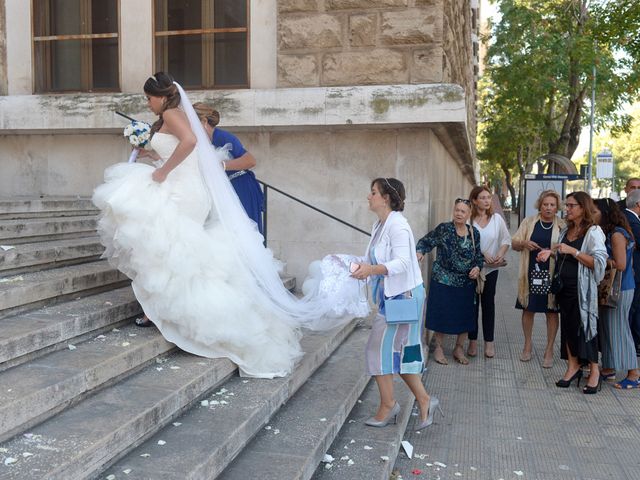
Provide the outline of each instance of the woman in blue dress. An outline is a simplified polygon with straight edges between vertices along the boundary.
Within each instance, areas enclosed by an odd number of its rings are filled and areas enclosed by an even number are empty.
[[[467,224],[471,211],[471,201],[459,197],[454,203],[453,221],[442,223],[419,240],[416,247],[418,259],[422,261],[423,255],[437,246],[437,253],[432,273],[427,303],[426,328],[435,332],[435,343],[434,358],[437,363],[448,364],[442,349],[443,334],[457,334],[456,345],[453,351],[453,359],[464,365],[469,363],[464,353],[464,345],[468,332],[473,330],[476,325],[475,284],[484,262],[480,244],[480,235],[478,229]]]
[[[232,158],[223,162],[224,168],[248,216],[257,224],[259,232],[263,234],[262,214],[264,210],[264,196],[255,175],[251,170],[256,164],[255,157],[246,150],[238,138],[231,133],[217,127],[220,120],[219,112],[209,105],[201,102],[193,104],[195,111],[202,123],[214,146],[221,148],[229,145],[229,154]]]

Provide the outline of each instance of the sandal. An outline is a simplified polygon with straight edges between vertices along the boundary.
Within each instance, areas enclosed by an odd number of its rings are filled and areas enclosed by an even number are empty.
[[[471,340],[470,339],[469,344],[467,351],[467,355],[470,357],[476,357],[477,355],[477,341],[475,340]]]
[[[640,380],[630,380],[629,378],[625,378],[619,382],[615,383],[614,386],[615,388],[620,389],[626,390],[629,389],[635,389],[640,387]]]
[[[453,357],[455,361],[463,365],[467,365],[470,363],[469,362],[468,358],[464,356],[464,350],[462,345],[456,345],[453,352]],[[461,355],[456,355],[456,351],[457,351],[461,352]]]
[[[519,358],[521,362],[528,362],[531,360],[532,356],[532,352],[530,350],[529,352],[524,351],[519,355],[521,356]]]
[[[603,381],[611,380],[611,379],[615,380],[616,371],[613,372],[609,373],[600,373],[600,377],[601,376]]]
[[[436,346],[434,350],[434,359],[436,363],[443,365],[448,365],[448,362],[444,354],[441,346]]]
[[[153,326],[153,323],[146,317],[142,317],[135,319],[135,321],[134,322],[136,326],[144,328]]]

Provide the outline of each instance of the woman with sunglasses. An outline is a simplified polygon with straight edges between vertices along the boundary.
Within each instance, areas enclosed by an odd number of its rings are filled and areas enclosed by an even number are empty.
[[[581,366],[588,363],[590,367],[589,377],[583,390],[584,394],[594,394],[602,387],[598,363],[598,300],[597,287],[604,275],[607,258],[604,233],[594,218],[596,208],[590,196],[584,192],[575,192],[568,194],[565,203],[567,228],[562,231],[558,243],[553,245],[551,249],[542,250],[537,256],[537,261],[546,262],[553,251],[556,255],[556,272],[553,284],[560,310],[561,338],[561,358],[568,360],[567,368],[562,378],[555,383],[558,388],[568,388],[575,379],[578,387],[583,374]]]
[[[595,199],[597,210],[595,218],[606,235],[606,246],[609,257],[607,261],[608,267],[618,271],[622,276],[620,297],[616,308],[600,307],[600,316],[599,333],[602,356],[602,367],[601,376],[603,380],[615,379],[616,371],[627,371],[627,377],[614,384],[617,389],[634,389],[640,387],[640,373],[637,360],[635,346],[629,322],[629,312],[633,298],[635,287],[632,256],[635,244],[634,237],[626,217],[620,210],[615,201],[610,198]]]
[[[436,259],[433,267],[427,304],[426,327],[435,332],[435,343],[434,358],[437,363],[445,365],[448,363],[443,353],[442,344],[444,333],[457,335],[456,343],[453,353],[454,360],[466,366],[469,362],[463,351],[467,333],[475,328],[476,296],[475,289],[476,281],[484,262],[480,246],[480,236],[478,229],[467,224],[471,213],[471,201],[459,197],[454,204],[453,221],[442,223],[418,241],[416,248],[418,260],[422,261],[424,254],[437,247]]]

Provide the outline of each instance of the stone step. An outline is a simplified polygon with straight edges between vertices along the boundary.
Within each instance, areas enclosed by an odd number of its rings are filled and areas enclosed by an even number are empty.
[[[73,216],[97,214],[98,210],[93,204],[90,198],[84,197],[12,197],[10,198],[0,198],[0,219],[9,219],[60,216]]]
[[[306,332],[301,341],[305,354],[290,377],[270,380],[234,377],[224,385],[224,389],[210,391],[206,397],[208,405],[197,405],[178,418],[175,423],[166,427],[108,469],[99,478],[114,474],[119,479],[124,471],[128,471],[127,479],[215,478],[263,427],[273,415],[307,380],[318,367],[329,357],[332,363],[332,353],[352,331],[357,322],[353,321],[344,327],[323,334]],[[158,445],[161,439],[167,445]],[[257,478],[247,474],[244,478]]]
[[[69,266],[38,272],[28,273],[16,276],[0,278],[0,318],[33,308],[37,308],[46,304],[59,303],[72,295],[84,296],[101,290],[117,288],[126,285],[129,281],[125,275],[112,268],[106,261],[98,261],[89,263]]]
[[[0,244],[10,246],[16,245],[22,243],[31,243],[44,240],[50,240],[66,238],[74,238],[84,236],[91,236],[95,235],[97,223],[97,215],[80,215],[82,216],[52,217],[0,220]]]
[[[9,466],[0,465],[0,480],[31,479],[64,480],[94,478],[104,465],[131,449],[171,421],[193,402],[197,400],[210,389],[218,387],[236,372],[236,366],[228,359],[207,359],[177,351],[162,357],[158,357],[155,362],[121,381],[90,396],[26,432],[0,444],[3,457],[19,459]]]
[[[88,336],[100,334],[141,313],[141,309],[130,286],[98,294],[21,314],[0,319],[0,371],[18,365],[38,356],[66,347],[66,342],[72,339],[74,343],[80,342]]]
[[[380,401],[379,392],[375,381],[370,381],[328,450],[327,453],[336,459],[328,466],[324,463],[320,464],[312,476],[312,480],[388,480],[391,476],[395,460],[397,456],[408,424],[413,428],[417,425],[419,408],[414,403],[415,398],[402,380],[394,376],[394,396],[402,408],[395,424],[390,424],[383,428],[367,427],[364,422],[376,412]],[[429,427],[419,435],[428,434]]]
[[[51,268],[76,263],[85,262],[98,259],[105,249],[96,235],[86,237],[31,243],[19,244],[7,250],[0,248],[0,275],[6,276],[41,269]]]
[[[90,392],[115,381],[119,378],[139,369],[152,359],[173,349],[174,345],[166,341],[155,328],[139,328],[131,324],[77,344],[68,343],[68,349],[58,351],[0,373],[0,441],[6,440],[15,434],[24,431],[60,411],[68,405],[79,401]]]
[[[297,479],[310,479],[329,446],[370,379],[364,368],[364,350],[370,331],[367,327],[355,330],[331,357],[278,413],[272,419],[222,473],[219,478],[226,480],[257,478],[264,480]]]

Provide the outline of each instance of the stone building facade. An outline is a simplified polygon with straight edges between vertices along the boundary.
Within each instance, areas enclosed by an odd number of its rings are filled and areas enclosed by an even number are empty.
[[[477,0],[248,0],[248,88],[189,90],[190,98],[216,103],[222,115],[221,127],[235,132],[258,160],[257,177],[368,231],[373,219],[366,202],[370,180],[379,176],[400,178],[408,189],[406,212],[417,237],[449,217],[453,198],[466,195],[475,181],[475,84],[477,72]],[[146,78],[156,69],[154,35],[154,0],[118,0],[119,89],[112,92],[36,93],[32,30],[34,9],[23,8],[27,0],[0,0],[0,101],[0,196],[33,195],[90,195],[108,165],[128,158],[128,147],[120,134],[125,123],[112,112],[117,109],[137,118],[153,121],[140,90]],[[303,279],[308,261],[330,252],[362,252],[368,238],[270,191],[269,196],[268,245],[286,262],[289,272]]]

